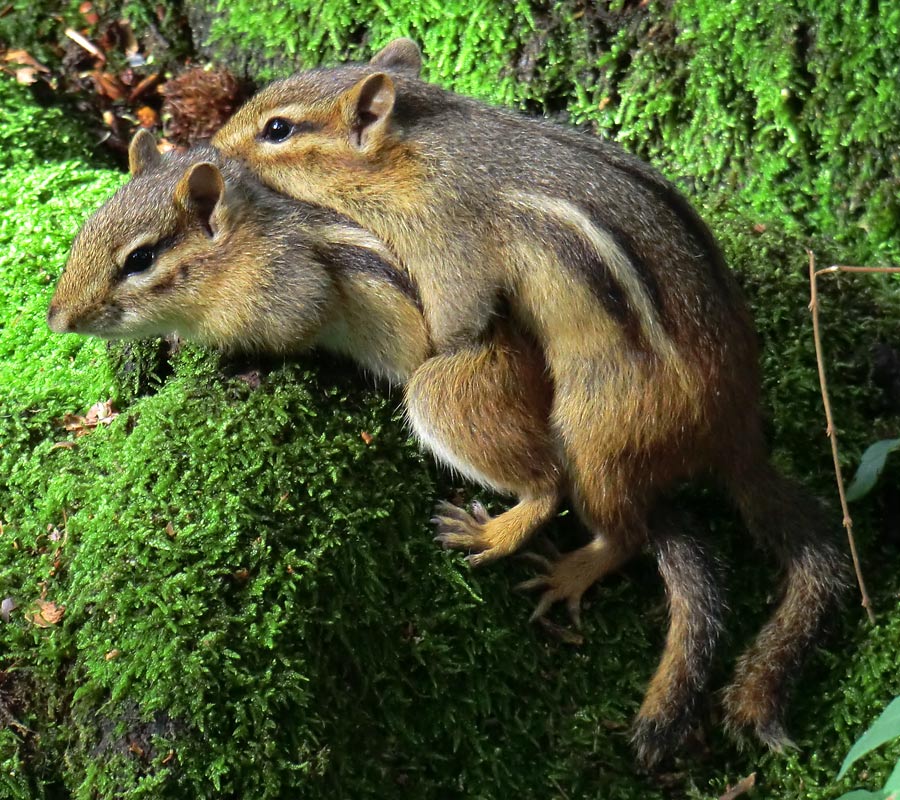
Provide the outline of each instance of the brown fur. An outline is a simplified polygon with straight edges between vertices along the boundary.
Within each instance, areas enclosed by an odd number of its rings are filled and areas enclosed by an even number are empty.
[[[51,304],[47,320],[53,330],[111,337],[161,334],[173,331],[217,347],[289,352],[315,345],[351,357],[376,374],[406,384],[407,413],[414,427],[445,462],[489,486],[524,498],[517,508],[494,519],[454,509],[440,527],[446,543],[473,549],[473,564],[512,552],[557,510],[562,490],[559,460],[548,423],[551,393],[542,352],[506,322],[498,322],[488,347],[430,358],[431,347],[415,284],[393,262],[393,257],[382,242],[335,212],[291,200],[265,189],[244,170],[207,146],[160,158],[148,134],[138,134],[129,150],[133,179],[88,220],[78,234]],[[148,246],[157,254],[151,269],[129,277],[125,266],[130,252]],[[440,396],[431,388],[441,381]]]
[[[551,393],[542,356],[533,344],[500,325],[485,345],[435,356],[418,370],[406,387],[407,416],[422,441],[449,464],[476,481],[521,498],[517,506],[493,519],[483,512],[474,515],[445,504],[434,521],[438,526],[437,540],[445,546],[474,551],[468,560],[475,566],[514,552],[554,514],[562,498],[563,480],[557,448],[548,424]],[[441,453],[445,442],[452,443],[452,454]]]
[[[562,599],[575,611],[584,588],[628,559],[648,537],[647,518],[659,494],[676,482],[706,472],[720,473],[763,545],[783,538],[776,552],[791,581],[784,604],[748,657],[756,664],[765,648],[766,676],[742,660],[728,706],[732,726],[750,725],[767,743],[776,744],[782,692],[798,652],[805,648],[838,587],[839,559],[811,521],[790,532],[774,519],[759,520],[748,497],[761,498],[756,476],[767,474],[767,488],[785,485],[769,466],[759,436],[757,351],[750,317],[710,232],[680,193],[654,170],[612,144],[549,123],[488,106],[418,80],[419,52],[409,40],[396,40],[367,64],[309,71],[266,87],[229,121],[213,140],[226,154],[243,160],[267,185],[290,196],[335,208],[384,240],[418,285],[432,338],[447,371],[434,374],[423,394],[451,391],[466,363],[490,362],[487,331],[501,301],[542,348],[554,389],[549,419],[567,486],[596,541],[549,566],[537,612]],[[690,639],[690,569],[663,568],[672,606],[673,632],[637,727],[639,752],[652,763],[674,745],[673,737],[650,734],[674,723],[660,701],[667,691],[680,698],[704,681],[684,678],[707,658]],[[755,717],[744,711],[757,690],[769,693]],[[473,537],[444,537],[444,544],[469,548]],[[270,134],[271,120],[285,121],[287,136]],[[778,644],[794,636],[801,643],[788,652]],[[505,549],[525,537],[502,535]],[[764,532],[773,525],[784,531],[774,537]]]

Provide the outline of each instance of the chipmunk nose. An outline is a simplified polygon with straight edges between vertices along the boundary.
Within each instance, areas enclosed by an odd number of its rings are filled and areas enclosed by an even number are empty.
[[[52,331],[58,333],[66,333],[69,329],[69,322],[66,316],[54,302],[50,304],[47,314],[47,324]]]

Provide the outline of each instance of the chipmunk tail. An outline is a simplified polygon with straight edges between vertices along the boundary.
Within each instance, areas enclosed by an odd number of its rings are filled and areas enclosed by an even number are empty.
[[[665,520],[658,513],[651,522],[650,539],[666,589],[669,609],[670,624],[662,659],[651,681],[632,730],[632,741],[639,762],[646,768],[653,768],[676,749],[690,732],[700,698],[704,696],[714,652],[721,634],[724,603],[715,566],[698,541],[682,532],[678,519],[667,511]]]
[[[759,458],[751,469],[739,470],[728,482],[745,523],[760,546],[773,553],[783,574],[783,592],[777,607],[752,644],[739,658],[732,683],[725,691],[724,700],[727,728],[738,737],[748,731],[776,752],[792,745],[783,726],[782,711],[793,678],[809,649],[814,645],[829,611],[834,608],[848,581],[848,561],[834,534],[830,531],[820,503],[797,483],[783,476],[764,458]]]

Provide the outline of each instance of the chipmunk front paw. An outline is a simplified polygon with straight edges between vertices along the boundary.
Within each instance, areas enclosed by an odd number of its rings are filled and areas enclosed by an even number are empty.
[[[471,513],[446,501],[438,503],[436,516],[430,520],[437,528],[437,534],[433,539],[445,548],[475,551],[465,558],[473,567],[483,564],[507,554],[492,533],[492,518],[481,503],[476,501],[471,505]]]

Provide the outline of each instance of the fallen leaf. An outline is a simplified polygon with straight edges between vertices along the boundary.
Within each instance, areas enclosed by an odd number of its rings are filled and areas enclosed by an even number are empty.
[[[120,20],[118,24],[119,31],[122,41],[122,46],[126,56],[131,57],[137,54],[139,49],[139,43],[128,21],[124,20]]]
[[[374,439],[372,435],[365,431],[362,431],[360,435],[362,439],[366,445],[370,445]]]
[[[154,73],[142,79],[134,88],[129,95],[128,100],[129,103],[133,103],[146,92],[157,84],[161,77],[159,73]]]
[[[168,522],[165,529],[167,534],[170,538],[174,538],[176,536],[176,532],[172,523]]]
[[[104,655],[105,660],[109,661],[115,659],[121,652],[117,649],[113,649],[108,652]]]
[[[75,447],[76,443],[72,441],[62,441],[58,442],[51,446],[50,451],[58,449],[71,449]]]
[[[30,621],[37,626],[42,628],[46,628],[56,624],[61,620],[65,611],[65,606],[58,606],[51,601],[41,600],[36,601],[37,609],[29,615]]]
[[[17,607],[13,597],[5,597],[0,604],[0,618],[5,622],[9,622],[11,612]]]
[[[31,85],[37,81],[37,70],[32,67],[23,67],[16,70],[16,82],[21,85]]]
[[[756,773],[754,772],[737,783],[733,788],[729,788],[718,800],[734,800],[750,791],[755,785]]]
[[[84,1],[79,6],[79,11],[82,15],[86,23],[90,26],[94,26],[98,24],[99,20],[99,15],[94,11],[92,2]]]
[[[50,72],[49,68],[38,61],[26,51],[22,49],[7,50],[3,58],[7,64],[26,66],[31,67],[39,72],[46,73]]]
[[[65,430],[72,432],[77,436],[83,435],[102,424],[108,426],[119,414],[110,400],[96,403],[83,415],[68,413],[62,418],[61,423]]]
[[[117,76],[111,73],[95,70],[92,74],[96,89],[99,94],[113,101],[120,100],[125,97],[127,93],[126,88],[119,80]]]
[[[136,116],[141,127],[146,129],[157,127],[159,124],[159,115],[151,106],[142,106],[136,110]]]

